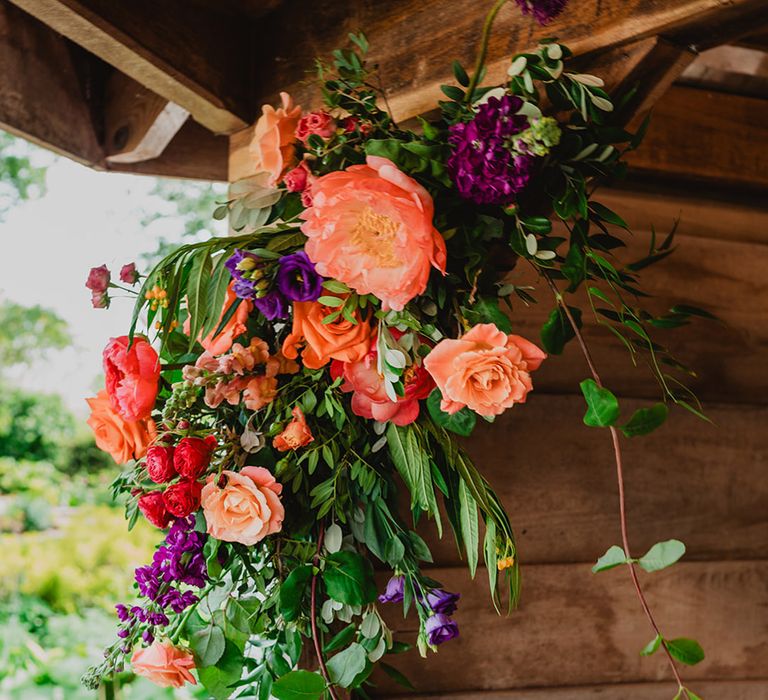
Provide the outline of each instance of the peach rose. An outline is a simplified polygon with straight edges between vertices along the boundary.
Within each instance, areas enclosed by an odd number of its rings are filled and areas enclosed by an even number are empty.
[[[523,403],[532,387],[530,372],[537,369],[547,355],[533,344],[518,335],[506,335],[493,324],[478,324],[458,340],[446,339],[439,342],[425,358],[424,365],[435,381],[443,396],[441,407],[443,411],[453,414],[465,406],[483,416],[498,415],[516,403]]]
[[[265,467],[247,466],[238,473],[225,470],[220,477],[211,474],[202,490],[201,503],[206,521],[208,534],[219,540],[252,545],[260,541],[268,535],[281,531],[284,514],[284,509],[279,497],[283,487]]]
[[[279,183],[284,172],[295,163],[295,132],[301,117],[301,107],[293,105],[292,99],[286,92],[280,92],[282,106],[276,110],[270,105],[265,105],[262,109],[262,115],[256,123],[250,149],[256,161],[256,170],[268,172],[270,176],[269,184],[273,186]]]
[[[155,423],[152,419],[130,422],[126,421],[112,409],[111,403],[106,391],[101,390],[95,398],[86,399],[92,413],[86,423],[93,429],[96,444],[99,448],[112,456],[116,463],[123,464],[132,459],[138,460],[145,455],[149,446],[154,440],[157,434]]]
[[[223,318],[234,302],[238,301],[233,289],[233,282],[228,287],[225,302],[215,328],[204,338],[198,339],[201,344],[210,355],[220,355],[230,350],[235,339],[245,332],[247,320],[253,309],[253,303],[248,300],[242,300],[232,316],[218,334],[214,335]],[[190,321],[188,317],[183,326],[184,332],[188,335],[190,331]]]
[[[355,312],[357,323],[353,324],[341,315],[331,323],[324,324],[323,319],[335,310],[317,302],[295,302],[293,306],[293,325],[291,333],[285,338],[282,348],[283,355],[289,359],[295,359],[298,355],[298,345],[305,343],[302,358],[303,364],[310,369],[317,369],[324,366],[333,358],[346,362],[352,362],[360,359],[366,355],[370,346],[371,327],[367,319],[360,318],[359,310]]]
[[[278,451],[283,452],[290,450],[295,450],[312,442],[314,438],[303,413],[299,406],[295,406],[292,411],[293,418],[283,431],[274,438],[273,445]]]
[[[105,375],[106,391],[113,409],[126,421],[134,422],[149,418],[154,407],[157,394],[160,374],[160,362],[156,352],[145,338],[137,336],[130,343],[127,335],[111,339],[103,351],[103,364]]]
[[[135,650],[131,658],[131,665],[135,674],[146,678],[160,687],[182,687],[186,682],[196,686],[197,682],[191,672],[195,667],[192,654],[176,647],[169,641],[164,642],[156,641],[150,647]]]
[[[433,225],[433,202],[428,192],[414,180],[403,173],[388,159],[368,155],[366,165],[352,165],[345,171],[333,172],[316,179],[311,187],[312,206],[300,215],[305,221],[300,228],[308,238],[305,248],[307,255],[315,263],[318,274],[340,280],[361,294],[373,294],[382,301],[384,309],[402,310],[407,303],[425,290],[431,266],[445,273],[446,249],[444,240]]]

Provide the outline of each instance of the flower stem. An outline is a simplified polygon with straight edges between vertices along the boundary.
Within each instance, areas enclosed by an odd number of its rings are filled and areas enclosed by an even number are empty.
[[[620,523],[622,542],[630,575],[638,598],[645,614],[653,630],[662,641],[661,645],[663,648],[679,690],[686,698],[690,697],[684,685],[674,660],[644,595],[630,552],[626,512],[624,479],[622,455],[618,432],[615,427],[609,426],[614,452],[618,488]],[[590,351],[578,326],[554,281],[545,271],[544,276],[554,295],[558,304],[563,311],[575,335],[593,378],[598,386],[604,387],[596,368]]]
[[[493,24],[498,13],[507,0],[496,0],[493,6],[486,17],[484,22],[480,46],[475,65],[474,71],[469,84],[464,100],[465,103],[470,103],[474,92],[477,87],[486,60],[488,45]]]
[[[321,522],[319,526],[317,547],[313,562],[314,568],[311,584],[311,628],[314,648],[322,676],[326,682],[328,692],[333,700],[339,700],[337,695],[331,682],[320,644],[320,640],[317,625],[317,572],[319,568],[320,554],[324,539],[324,526]]]

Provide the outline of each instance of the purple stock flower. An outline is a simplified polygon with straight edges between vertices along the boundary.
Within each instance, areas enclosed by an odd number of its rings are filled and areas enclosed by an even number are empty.
[[[517,5],[519,6],[523,14],[532,14],[536,21],[541,25],[547,24],[563,12],[569,0],[516,0]]]
[[[511,150],[512,137],[528,128],[529,124],[527,117],[517,113],[523,104],[521,98],[505,94],[501,99],[493,97],[479,107],[476,115],[471,122],[453,124],[450,128],[449,142],[453,145],[453,151],[447,162],[448,170],[461,196],[477,204],[506,205],[514,201],[517,195],[529,182],[533,161],[532,156],[515,154]]]
[[[277,291],[269,291],[264,296],[253,298],[254,305],[259,311],[263,315],[269,320],[274,320],[280,318],[287,318],[288,314],[288,309],[286,299]]]
[[[425,630],[430,644],[434,645],[438,645],[455,638],[459,635],[459,631],[458,624],[445,614],[439,613],[428,618],[425,624]]]
[[[316,272],[314,265],[303,250],[282,257],[279,261],[279,266],[276,279],[279,292],[290,301],[315,301],[322,293],[323,278]]]
[[[442,589],[431,589],[426,596],[427,603],[434,613],[438,613],[446,615],[451,615],[456,611],[458,601],[460,598],[460,594],[446,591]]]
[[[404,578],[401,576],[396,576],[390,578],[386,586],[385,592],[378,597],[378,600],[383,603],[392,603],[404,601]]]

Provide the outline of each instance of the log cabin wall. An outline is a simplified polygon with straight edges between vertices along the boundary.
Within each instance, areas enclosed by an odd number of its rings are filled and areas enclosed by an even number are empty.
[[[643,575],[650,601],[667,635],[697,637],[708,654],[703,664],[683,671],[693,690],[708,700],[768,700],[768,362],[768,42],[766,0],[572,0],[565,16],[542,31],[521,18],[511,6],[501,11],[489,50],[491,77],[503,76],[510,54],[530,48],[543,36],[557,36],[579,54],[580,70],[606,75],[608,87],[620,92],[638,87],[623,117],[632,121],[655,104],[653,124],[642,149],[633,154],[634,174],[625,190],[607,190],[599,200],[621,214],[635,231],[631,255],[647,248],[652,226],[662,234],[679,218],[678,252],[642,274],[652,311],[683,303],[701,306],[721,318],[658,334],[699,376],[690,379],[712,423],[678,410],[656,434],[625,441],[630,540],[635,556],[660,539],[681,538],[689,549],[683,561],[667,571]],[[470,66],[488,3],[459,0],[340,0],[330,3],[293,0],[139,0],[0,0],[0,126],[98,169],[231,181],[253,174],[247,146],[261,105],[286,88],[308,108],[316,104],[305,88],[313,58],[345,43],[347,31],[366,30],[398,120],[408,119],[432,107],[456,57]],[[590,565],[619,538],[616,485],[608,434],[582,425],[584,406],[577,386],[588,370],[574,345],[561,356],[548,359],[534,377],[535,390],[526,404],[479,428],[467,447],[502,498],[516,527],[523,580],[521,608],[506,618],[494,614],[483,570],[471,581],[451,541],[432,540],[435,578],[463,595],[457,618],[462,634],[424,662],[411,652],[392,660],[417,686],[415,697],[447,697],[456,700],[662,700],[675,694],[661,657],[640,658],[638,651],[653,637],[623,569],[592,575]],[[633,367],[628,353],[605,329],[587,321],[584,331],[605,382],[619,397],[625,414],[658,398],[659,392],[647,367]],[[512,318],[518,333],[534,339],[552,303],[541,288],[537,307],[516,306]],[[381,675],[373,695],[396,698],[406,692]],[[390,622],[404,640],[413,641],[414,623],[391,616]]]

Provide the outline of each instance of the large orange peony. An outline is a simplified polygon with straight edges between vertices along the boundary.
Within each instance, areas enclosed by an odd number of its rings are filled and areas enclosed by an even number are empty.
[[[407,303],[425,290],[431,266],[445,273],[446,257],[445,241],[433,225],[433,204],[431,196],[424,188],[385,158],[368,156],[366,165],[351,166],[346,171],[332,172],[317,179],[311,186],[312,206],[301,214],[304,220],[301,229],[309,239],[304,249],[321,275],[341,280],[360,294],[371,293],[382,301],[384,309],[402,310]]]
[[[269,184],[273,186],[279,183],[286,170],[296,164],[295,149],[296,136],[295,132],[301,116],[301,106],[294,106],[292,98],[286,92],[280,92],[282,106],[275,110],[270,104],[262,108],[262,115],[256,123],[250,149],[255,159],[256,170],[268,172],[270,176]]]
[[[371,328],[369,322],[360,317],[359,311],[355,312],[356,323],[352,323],[341,315],[333,322],[324,324],[322,319],[338,309],[328,307],[318,302],[295,302],[293,306],[293,325],[291,333],[285,338],[282,348],[282,353],[287,359],[297,359],[299,346],[305,344],[302,354],[303,365],[311,369],[317,369],[324,366],[332,359],[348,362],[353,362],[363,358],[368,352],[370,345]]]
[[[164,642],[156,641],[149,647],[135,650],[131,658],[132,671],[137,675],[142,676],[161,687],[181,687],[186,683],[196,685],[197,681],[191,673],[195,666],[192,654],[176,647],[169,641]]]
[[[520,336],[505,334],[493,324],[478,324],[458,340],[444,339],[434,347],[424,360],[424,366],[434,379],[443,396],[441,406],[442,410],[452,414],[466,406],[481,415],[487,416],[498,415],[516,403],[523,403],[532,387],[530,372],[537,369],[547,355],[536,346]]]
[[[91,410],[91,414],[87,422],[93,431],[96,444],[99,448],[112,456],[116,463],[123,464],[132,459],[140,459],[145,455],[149,446],[154,440],[156,436],[156,427],[154,421],[149,419],[133,422],[124,421],[122,417],[112,409],[111,403],[106,391],[102,390],[97,396],[86,400]]]
[[[149,418],[154,407],[157,395],[160,372],[160,362],[157,354],[145,338],[136,336],[131,344],[127,335],[110,340],[103,352],[103,361],[106,383],[106,391],[113,408],[125,421],[134,422]]]
[[[283,487],[265,467],[247,466],[238,473],[226,470],[220,476],[210,475],[201,495],[201,503],[207,525],[207,533],[217,539],[229,542],[237,542],[250,546],[262,540],[265,536],[281,531],[284,514],[284,509],[279,497]]]

